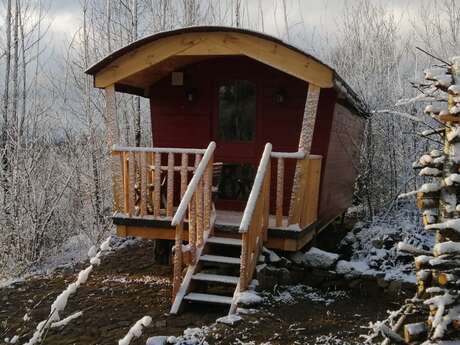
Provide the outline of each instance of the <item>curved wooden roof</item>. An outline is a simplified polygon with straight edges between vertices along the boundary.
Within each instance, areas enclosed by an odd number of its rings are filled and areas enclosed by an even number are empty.
[[[86,72],[94,77],[94,85],[99,88],[104,88],[113,84],[120,91],[141,95],[145,96],[149,86],[171,72],[191,63],[222,55],[244,55],[310,83],[314,84],[322,88],[330,88],[335,86],[338,92],[348,100],[361,113],[365,113],[363,104],[352,90],[337,74],[332,68],[300,49],[272,36],[249,30],[239,28],[211,26],[197,26],[162,32],[151,35],[134,42],[114,52],[92,66]]]

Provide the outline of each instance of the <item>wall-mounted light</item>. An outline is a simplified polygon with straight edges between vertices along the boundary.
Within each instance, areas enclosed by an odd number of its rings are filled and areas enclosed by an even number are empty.
[[[197,96],[196,91],[196,89],[187,89],[185,93],[187,101],[189,102],[193,102],[195,101]]]
[[[281,104],[285,102],[286,98],[286,93],[284,89],[278,89],[278,90],[275,94],[275,98],[274,96],[275,101],[277,104]]]

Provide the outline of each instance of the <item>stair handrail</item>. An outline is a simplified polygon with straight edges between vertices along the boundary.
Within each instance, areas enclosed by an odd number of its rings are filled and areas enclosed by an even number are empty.
[[[266,238],[266,232],[268,227],[270,191],[270,174],[272,143],[266,143],[257,171],[256,175],[243,215],[239,230],[242,235],[242,246],[240,271],[239,290],[242,291],[246,290],[254,272],[260,254],[263,246],[263,242]]]
[[[212,171],[213,157],[216,145],[215,142],[210,142],[194,173],[193,177],[189,183],[171,222],[171,226],[176,227],[175,237],[174,256],[173,291],[173,301],[178,292],[182,282],[182,271],[184,260],[183,256],[185,252],[189,253],[187,261],[189,265],[195,265],[197,253],[205,243],[207,234],[211,228],[211,215]],[[188,244],[187,248],[183,248],[182,244],[183,238],[183,225],[187,210],[189,210],[188,225]]]

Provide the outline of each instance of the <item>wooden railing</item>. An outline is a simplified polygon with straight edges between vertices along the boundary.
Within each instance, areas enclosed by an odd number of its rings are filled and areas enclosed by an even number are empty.
[[[264,242],[267,238],[267,230],[269,223],[271,163],[271,159],[277,159],[276,202],[276,226],[282,227],[285,219],[283,212],[284,188],[284,159],[297,159],[300,163],[300,175],[299,198],[293,201],[294,217],[287,219],[287,224],[299,224],[300,228],[313,223],[317,220],[321,165],[321,156],[311,155],[307,158],[303,152],[288,153],[272,152],[272,145],[267,142],[262,156],[240,226],[239,231],[242,235],[242,246],[240,270],[239,291],[246,290],[252,278]]]
[[[212,227],[212,188],[213,166],[213,157],[216,144],[212,141],[208,146],[202,158],[199,163],[191,180],[182,196],[181,201],[171,222],[172,226],[176,227],[175,237],[174,258],[173,287],[173,301],[179,289],[182,281],[182,272],[184,264],[190,265],[195,265],[197,258],[200,254]],[[186,216],[188,210],[188,244],[186,248],[182,245],[183,239],[183,231],[184,221]]]
[[[114,145],[112,152],[115,160],[117,155],[120,160],[121,171],[119,175],[114,177],[114,196],[115,212],[123,213],[127,216],[141,216],[152,215],[156,217],[172,217],[174,212],[175,178],[176,172],[180,172],[180,196],[184,196],[188,183],[189,177],[197,167],[205,150],[201,149],[171,148],[126,147]],[[180,156],[180,165],[175,164],[177,156]]]
[[[270,157],[272,149],[272,145],[267,143],[261,158],[252,189],[250,193],[240,226],[239,231],[242,235],[242,246],[240,270],[239,290],[242,291],[246,290],[250,282],[263,246],[263,242],[266,240],[269,217],[270,185],[270,179],[271,171]]]
[[[298,224],[300,229],[315,222],[317,219],[322,156],[316,155],[309,155],[307,158],[304,152],[300,151],[291,153],[279,152],[272,152],[271,157],[277,160],[276,166],[277,168],[276,176],[275,227],[287,227],[294,224]],[[283,214],[285,193],[284,189],[285,173],[285,159],[293,159],[297,161],[300,167],[300,176],[297,197],[290,202],[289,209],[291,211],[289,216]]]

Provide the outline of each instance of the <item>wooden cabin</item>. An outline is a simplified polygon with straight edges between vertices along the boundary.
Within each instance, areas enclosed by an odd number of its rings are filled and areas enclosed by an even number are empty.
[[[359,160],[359,152],[366,115],[364,105],[333,69],[306,53],[274,37],[251,31],[225,27],[192,27],[155,34],[139,40],[113,53],[91,67],[87,73],[93,76],[95,87],[105,89],[106,105],[105,119],[112,153],[114,211],[113,220],[119,235],[174,241],[174,299],[171,312],[177,313],[184,300],[230,304],[230,312],[234,312],[238,293],[248,288],[263,247],[287,251],[298,251],[350,206]],[[151,121],[153,143],[151,147],[126,147],[119,144],[116,119],[116,91],[150,99]],[[234,293],[224,296],[200,291],[202,283],[232,285]]]

